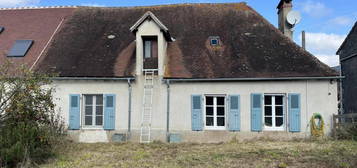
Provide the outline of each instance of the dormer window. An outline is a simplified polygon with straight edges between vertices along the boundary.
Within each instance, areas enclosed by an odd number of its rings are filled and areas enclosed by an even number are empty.
[[[142,37],[143,41],[143,51],[144,69],[158,69],[158,46],[157,37],[155,36],[144,36]]]
[[[136,70],[136,75],[142,75],[143,71],[148,72],[154,72],[158,75],[163,75],[164,73],[166,55],[167,43],[175,40],[170,34],[168,29],[152,12],[148,11],[130,28],[131,32],[135,34],[136,38],[136,57],[137,63]]]
[[[211,36],[210,39],[210,44],[211,46],[215,46],[219,45],[219,37],[217,36]]]

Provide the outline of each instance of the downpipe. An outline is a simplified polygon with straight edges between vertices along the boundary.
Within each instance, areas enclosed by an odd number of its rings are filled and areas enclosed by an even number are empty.
[[[131,137],[131,119],[132,105],[131,107],[132,103],[132,88],[131,81],[130,79],[126,80],[128,81],[128,94],[129,98],[128,105],[128,128],[127,139],[128,141]]]
[[[169,137],[170,125],[169,127],[170,121],[170,80],[166,80],[167,90],[167,117],[166,132],[167,142],[169,142]]]

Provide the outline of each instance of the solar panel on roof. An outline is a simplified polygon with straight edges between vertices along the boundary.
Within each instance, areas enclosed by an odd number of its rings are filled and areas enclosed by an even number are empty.
[[[4,27],[0,27],[0,32],[1,34],[4,30]]]
[[[24,57],[32,45],[33,44],[33,40],[16,40],[14,45],[13,46],[10,50],[8,54],[8,57]]]

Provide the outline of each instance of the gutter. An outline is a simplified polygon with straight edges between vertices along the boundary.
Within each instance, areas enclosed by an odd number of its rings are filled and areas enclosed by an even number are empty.
[[[129,81],[133,80],[134,82],[135,78],[134,77],[118,78],[110,78],[102,77],[104,78],[96,77],[54,77],[50,79],[55,80],[106,80],[121,81],[121,80],[124,81],[131,80]]]
[[[170,80],[166,80],[167,90],[167,123],[166,130],[167,140],[169,143],[169,132],[170,116]]]
[[[290,77],[272,78],[214,78],[210,79],[196,78],[188,79],[190,78],[186,78],[168,79],[165,80],[169,80],[173,82],[203,82],[222,81],[274,81],[293,80],[325,80],[338,79],[342,79],[345,77],[341,76],[329,76],[327,77]]]
[[[132,88],[131,81],[130,79],[126,80],[128,81],[128,93],[129,97],[128,110],[128,130],[127,139],[128,141],[131,137],[131,119],[132,105],[131,107],[132,101]]]
[[[340,59],[340,62],[342,62],[352,58],[356,56],[357,56],[357,53],[353,54],[352,54],[344,58]]]

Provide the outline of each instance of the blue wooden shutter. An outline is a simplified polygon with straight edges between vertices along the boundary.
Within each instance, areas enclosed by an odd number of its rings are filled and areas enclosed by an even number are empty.
[[[194,131],[202,131],[203,129],[203,121],[202,116],[203,118],[202,109],[202,96],[200,95],[192,95],[191,98],[191,109],[192,115],[191,119],[192,129]]]
[[[77,130],[80,129],[80,95],[78,94],[73,94],[69,95],[69,129],[73,130]]]
[[[301,107],[300,94],[289,94],[288,98],[289,102],[289,131],[292,132],[300,132],[301,122],[301,118],[300,111]]]
[[[262,131],[262,94],[258,94],[254,93],[252,94],[251,95],[251,131],[258,132]]]
[[[239,131],[240,129],[240,96],[238,95],[230,95],[228,99],[229,109],[228,108],[229,112],[228,118],[229,124],[228,122],[229,131]]]
[[[116,98],[114,94],[105,94],[104,97],[104,129],[107,130],[114,130],[115,128],[115,100]]]

